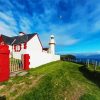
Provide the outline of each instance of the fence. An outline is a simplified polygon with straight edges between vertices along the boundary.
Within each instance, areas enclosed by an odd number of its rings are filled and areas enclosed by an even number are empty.
[[[23,64],[21,60],[13,58],[10,58],[10,72],[13,72],[23,70]]]
[[[98,68],[100,68],[100,60],[92,59],[71,59],[66,61],[69,61],[82,64],[86,65],[87,67],[92,66],[94,69],[95,70]]]
[[[10,77],[10,73],[13,72],[21,70],[29,70],[29,66],[30,62],[29,61],[30,57],[29,54],[24,54],[22,55],[22,59],[20,60],[12,58],[9,58],[10,51],[9,50],[9,46],[4,44],[0,45],[0,82],[7,81]]]

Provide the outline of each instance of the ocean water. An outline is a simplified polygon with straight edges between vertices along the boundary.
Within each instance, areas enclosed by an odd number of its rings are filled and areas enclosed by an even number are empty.
[[[98,59],[94,58],[76,58],[76,62],[80,62],[87,63],[88,62],[92,64],[97,64],[95,65],[100,66],[100,59],[96,58]]]

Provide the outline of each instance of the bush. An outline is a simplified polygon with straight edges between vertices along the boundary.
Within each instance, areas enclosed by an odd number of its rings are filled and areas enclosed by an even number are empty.
[[[66,61],[71,61],[76,59],[77,58],[73,55],[69,55],[71,54],[67,55],[61,55],[61,60]]]

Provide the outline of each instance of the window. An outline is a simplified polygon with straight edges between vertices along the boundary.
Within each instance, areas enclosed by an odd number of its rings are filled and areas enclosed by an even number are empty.
[[[51,39],[54,39],[54,37],[51,37]]]
[[[14,45],[14,51],[16,52],[20,52],[21,50],[21,44],[17,45]]]

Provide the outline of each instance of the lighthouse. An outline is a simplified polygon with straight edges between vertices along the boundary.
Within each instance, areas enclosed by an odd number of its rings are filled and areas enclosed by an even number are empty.
[[[55,52],[55,44],[54,35],[52,35],[50,36],[49,49],[49,53],[53,54],[54,56]]]

